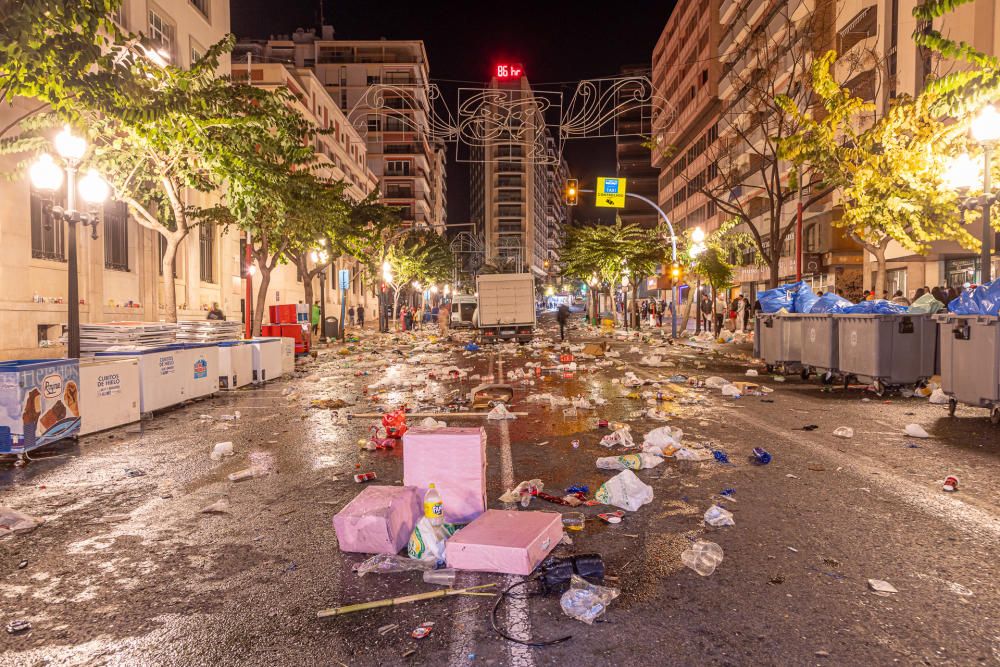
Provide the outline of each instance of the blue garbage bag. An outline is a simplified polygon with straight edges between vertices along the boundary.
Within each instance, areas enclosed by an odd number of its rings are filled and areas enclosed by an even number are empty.
[[[762,312],[769,313],[777,312],[783,309],[787,312],[798,312],[803,313],[808,312],[814,302],[817,298],[808,285],[803,281],[791,283],[757,293],[757,299],[761,304]]]
[[[968,289],[964,289],[959,295],[948,304],[948,308],[949,312],[958,315],[979,315],[979,305],[974,298],[974,290]]]
[[[879,299],[870,301],[863,301],[857,304],[844,308],[843,313],[846,314],[900,314],[908,312],[908,307],[892,303],[886,300]]]
[[[1000,278],[991,282],[978,287],[973,293],[972,297],[978,306],[978,314],[990,316],[995,316],[1000,315]]]
[[[801,281],[794,284],[796,287],[793,299],[793,312],[800,313],[810,313],[812,306],[817,302],[818,298],[811,288],[805,282]]]
[[[852,302],[834,293],[830,292],[818,298],[810,310],[809,313],[836,313],[843,312],[845,308],[854,305]]]

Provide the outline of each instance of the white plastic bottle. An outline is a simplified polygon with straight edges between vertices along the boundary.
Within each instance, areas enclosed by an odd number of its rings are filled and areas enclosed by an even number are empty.
[[[435,484],[431,483],[423,501],[424,515],[429,521],[432,526],[442,526],[444,523],[443,506],[442,499],[439,493],[435,488]]]

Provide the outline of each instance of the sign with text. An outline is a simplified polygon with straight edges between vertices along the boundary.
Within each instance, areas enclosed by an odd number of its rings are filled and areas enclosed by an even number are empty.
[[[347,269],[342,269],[338,271],[338,278],[339,288],[342,290],[348,290],[350,286],[350,271]]]
[[[626,179],[614,177],[598,177],[597,184],[595,202],[597,207],[625,208],[626,186]]]

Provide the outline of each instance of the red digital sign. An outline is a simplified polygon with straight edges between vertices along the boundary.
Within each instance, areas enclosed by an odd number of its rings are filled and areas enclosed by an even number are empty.
[[[521,78],[524,74],[524,68],[519,64],[497,64],[495,70],[495,75],[497,79],[507,80]]]

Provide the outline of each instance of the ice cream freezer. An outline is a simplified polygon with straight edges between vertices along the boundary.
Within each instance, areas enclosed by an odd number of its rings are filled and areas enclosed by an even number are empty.
[[[249,340],[252,351],[252,382],[259,383],[274,380],[282,375],[282,338],[266,338],[262,337]]]
[[[95,354],[95,359],[101,360],[122,359],[136,359],[139,367],[139,380],[140,412],[145,414],[181,403],[185,398],[185,387],[183,376],[187,370],[189,354],[182,345],[173,345],[126,350],[99,352]]]
[[[12,453],[19,454],[79,433],[81,423],[79,361],[67,359],[0,361],[0,453]]]
[[[183,385],[183,398],[187,400],[208,396],[217,392],[219,388],[219,347],[214,343],[188,343],[183,345],[183,353],[182,357],[184,364],[182,377]]]
[[[295,368],[296,346],[297,344],[295,339],[291,337],[280,337],[281,351],[281,374],[289,374],[293,373]]]
[[[252,380],[253,362],[253,349],[248,341],[227,341],[218,343],[218,357],[219,365],[218,380],[220,389],[235,389],[250,384]]]
[[[90,358],[81,360],[79,370],[79,379],[81,414],[80,434],[83,435],[135,422],[140,419],[140,367],[138,358]]]

